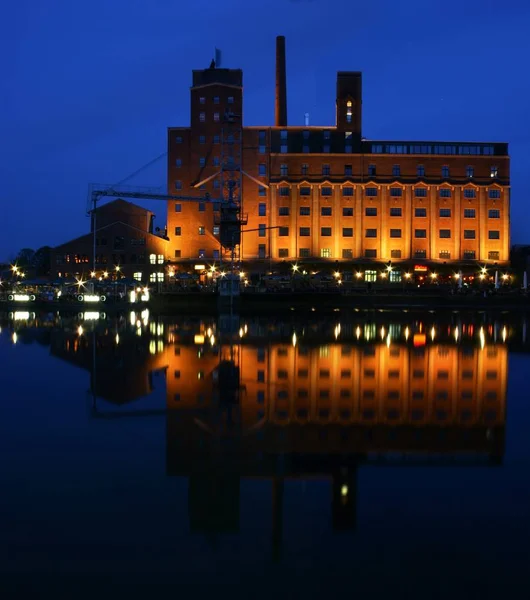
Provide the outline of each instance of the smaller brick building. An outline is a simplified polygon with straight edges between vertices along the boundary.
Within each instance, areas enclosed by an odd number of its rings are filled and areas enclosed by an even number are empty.
[[[113,277],[118,271],[123,276],[136,279],[145,283],[163,281],[167,254],[168,240],[154,232],[154,215],[151,211],[121,199],[117,199],[98,208],[95,221],[96,232],[95,239],[96,245],[94,258],[94,224],[92,223],[91,232],[67,242],[53,249],[51,271],[52,277],[63,278],[75,276],[89,278],[94,271],[97,277],[104,276]]]

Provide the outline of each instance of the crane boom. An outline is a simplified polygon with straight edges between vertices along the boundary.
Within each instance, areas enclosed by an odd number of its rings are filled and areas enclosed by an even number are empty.
[[[161,188],[147,187],[110,185],[102,184],[91,184],[89,188],[87,208],[87,213],[90,213],[97,208],[97,203],[103,198],[127,198],[141,200],[157,200],[168,201],[173,200],[178,201],[201,202],[213,203],[220,200],[213,200],[209,194],[205,193],[203,197],[197,196],[182,196],[162,193]]]

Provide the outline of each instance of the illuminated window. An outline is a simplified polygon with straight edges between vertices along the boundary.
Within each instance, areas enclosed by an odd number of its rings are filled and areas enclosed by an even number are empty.
[[[288,138],[288,131],[286,130],[281,130],[280,134],[281,140],[287,140]]]
[[[451,252],[449,251],[440,251],[439,256],[440,259],[450,259],[451,257]]]
[[[149,281],[152,282],[156,282],[156,273],[150,273],[149,277]]]
[[[353,250],[351,249],[343,249],[342,252],[342,258],[345,259],[353,259]]]
[[[287,153],[288,151],[288,146],[284,144],[280,146],[280,152],[283,153]]]
[[[331,258],[331,249],[329,248],[321,248],[320,254],[321,258]]]
[[[150,254],[149,259],[150,260],[150,264],[156,264],[156,254]]]
[[[142,279],[142,272],[136,272],[134,273],[133,274],[133,278],[138,281],[141,281]]]
[[[376,282],[377,278],[377,272],[374,270],[366,270],[364,274],[364,278],[366,282]]]
[[[156,272],[157,281],[159,282],[163,282],[164,280],[164,273],[162,272],[158,272],[157,274]]]
[[[220,226],[216,225],[214,225],[213,228],[213,234],[214,236],[218,236],[220,233]]]
[[[500,253],[497,251],[489,251],[488,254],[488,260],[499,260],[500,256]]]
[[[157,263],[159,264],[163,264],[164,262],[164,255],[159,255],[161,254],[157,255]]]
[[[205,235],[205,227],[203,226],[199,226],[198,229],[198,235],[202,235],[201,236]]]

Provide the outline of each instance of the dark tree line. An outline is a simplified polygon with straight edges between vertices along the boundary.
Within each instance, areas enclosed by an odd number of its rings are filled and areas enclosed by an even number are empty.
[[[34,270],[37,276],[45,276],[49,275],[51,266],[51,252],[52,248],[48,246],[44,246],[35,251],[30,248],[22,248],[12,260],[12,262],[22,269],[30,269]]]

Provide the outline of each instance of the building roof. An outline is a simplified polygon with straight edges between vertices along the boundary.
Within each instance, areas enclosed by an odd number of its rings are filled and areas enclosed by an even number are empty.
[[[96,229],[97,232],[99,232],[119,224],[124,226],[127,228],[141,233],[142,235],[154,237],[167,243],[168,239],[162,237],[152,233],[133,226],[122,221],[116,221],[102,227]],[[85,238],[92,239],[93,235],[92,232],[87,233],[67,241],[55,247],[54,250],[60,249],[64,246],[68,246],[72,244]]]

